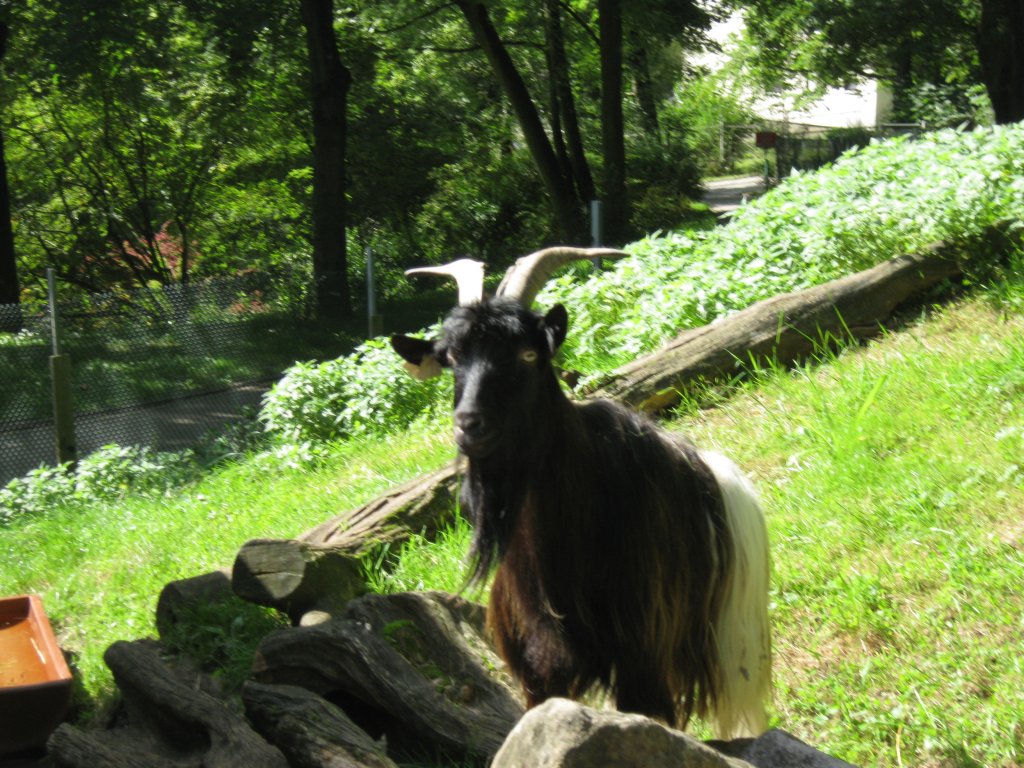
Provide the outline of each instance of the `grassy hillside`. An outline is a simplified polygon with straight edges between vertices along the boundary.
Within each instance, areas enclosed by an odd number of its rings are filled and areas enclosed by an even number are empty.
[[[766,502],[775,563],[772,614],[776,640],[774,723],[835,754],[860,765],[1014,765],[1024,763],[1024,522],[1024,263],[1019,256],[1001,275],[955,306],[924,313],[897,334],[793,371],[757,371],[738,390],[696,393],[669,426],[734,456],[753,476]],[[87,475],[44,474],[0,492],[0,593],[41,592],[65,647],[75,653],[89,707],[108,696],[112,683],[100,655],[113,640],[153,635],[153,610],[163,583],[231,564],[238,547],[249,538],[291,536],[453,456],[447,425],[430,404],[444,399],[445,385],[397,419],[391,394],[409,386],[392,354],[377,342],[355,359],[319,370],[301,369],[275,411],[283,438],[201,475],[182,469],[184,481],[164,482],[174,464],[148,454],[121,464],[95,462]],[[1022,129],[981,136],[950,134],[924,142],[869,149],[821,174],[794,179],[745,210],[732,225],[703,233],[674,233],[636,245],[636,257],[588,284],[577,273],[557,279],[541,303],[560,298],[573,308],[569,363],[591,372],[651,347],[667,334],[781,290],[789,290],[867,265],[937,237],[960,237],[984,260],[983,227],[1010,214],[1024,215]],[[259,609],[203,618],[182,645],[243,675],[255,641],[279,620]],[[393,571],[375,568],[379,589],[458,588],[467,532],[459,528],[442,543],[406,547]]]

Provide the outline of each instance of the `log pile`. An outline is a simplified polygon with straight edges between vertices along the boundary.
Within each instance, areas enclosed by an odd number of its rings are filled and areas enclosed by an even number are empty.
[[[117,642],[104,654],[121,694],[121,704],[109,728],[98,730],[64,724],[49,738],[49,753],[57,765],[69,768],[149,767],[270,768],[337,766],[375,768],[396,765],[388,753],[447,760],[484,762],[496,753],[524,708],[483,635],[484,607],[445,593],[413,593],[389,596],[369,595],[352,601],[341,616],[317,625],[282,630],[268,635],[258,649],[251,679],[242,690],[244,713],[229,703],[214,680],[191,665],[170,660],[156,641]]]

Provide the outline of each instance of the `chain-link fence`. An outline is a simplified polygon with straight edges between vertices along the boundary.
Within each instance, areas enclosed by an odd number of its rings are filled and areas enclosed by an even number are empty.
[[[255,278],[241,277],[187,285],[173,284],[145,289],[57,298],[60,349],[70,360],[75,444],[80,457],[108,444],[147,445],[159,450],[176,450],[194,445],[203,435],[256,409],[262,393],[293,360],[341,354],[346,343],[335,334],[321,333],[295,318],[267,310]],[[0,357],[0,484],[37,466],[57,462],[50,360],[54,349],[49,308],[0,304]]]

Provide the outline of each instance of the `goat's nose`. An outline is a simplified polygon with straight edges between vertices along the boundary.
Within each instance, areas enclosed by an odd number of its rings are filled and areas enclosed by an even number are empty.
[[[455,425],[457,429],[470,436],[478,435],[485,430],[485,422],[483,416],[477,412],[457,412],[454,416]]]

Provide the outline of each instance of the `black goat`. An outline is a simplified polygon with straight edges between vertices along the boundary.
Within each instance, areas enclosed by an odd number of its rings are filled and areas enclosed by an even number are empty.
[[[483,580],[497,561],[487,620],[501,656],[522,685],[530,707],[552,696],[579,697],[596,683],[613,691],[618,708],[684,726],[693,714],[713,717],[722,738],[765,730],[763,702],[770,688],[770,645],[767,618],[768,556],[765,523],[750,485],[732,463],[721,456],[699,452],[687,442],[658,429],[651,421],[611,401],[572,402],[564,395],[551,363],[567,332],[568,317],[560,304],[542,316],[527,309],[546,274],[560,261],[594,255],[590,250],[550,249],[526,260],[527,275],[511,271],[495,299],[482,300],[482,290],[460,286],[465,305],[451,311],[437,342],[394,336],[391,343],[416,375],[431,375],[449,366],[455,375],[454,429],[459,451],[469,459],[461,500],[474,528],[474,579]],[[452,272],[479,269],[463,263]]]

